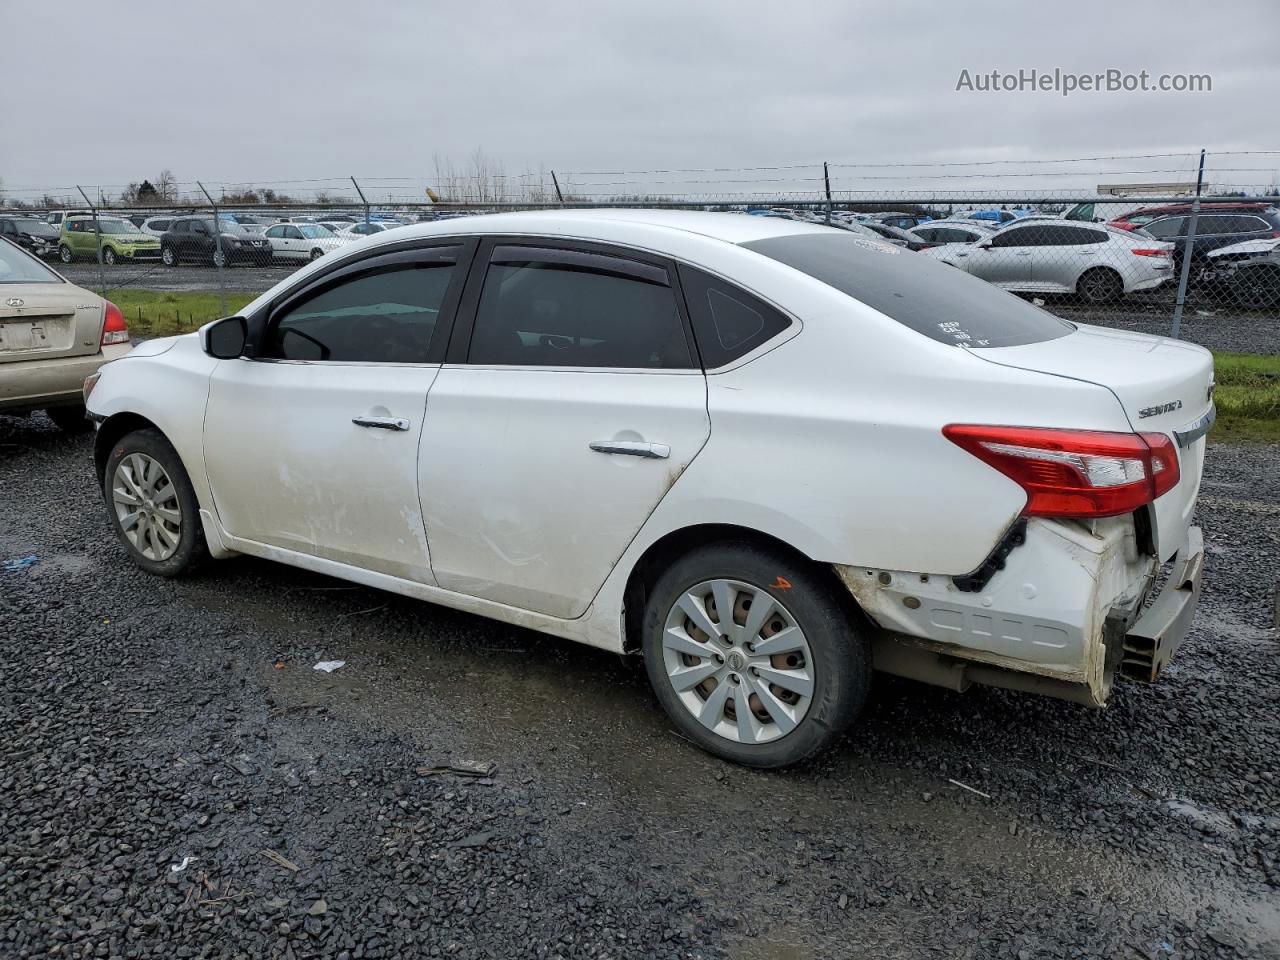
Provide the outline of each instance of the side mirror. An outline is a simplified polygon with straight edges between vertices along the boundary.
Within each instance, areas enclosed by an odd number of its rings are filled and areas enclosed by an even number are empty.
[[[216,359],[237,359],[244,355],[248,332],[246,319],[236,316],[215,321],[202,327],[199,332],[202,350],[208,355]]]

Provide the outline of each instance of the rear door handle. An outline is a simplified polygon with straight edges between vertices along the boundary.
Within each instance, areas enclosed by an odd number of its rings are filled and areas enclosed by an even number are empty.
[[[591,450],[602,453],[634,456],[652,459],[664,459],[669,457],[671,448],[667,444],[638,441],[622,441],[610,440],[590,442],[589,446]]]
[[[363,427],[400,431],[407,431],[411,428],[408,419],[389,417],[362,416],[352,417],[352,423],[358,426]]]

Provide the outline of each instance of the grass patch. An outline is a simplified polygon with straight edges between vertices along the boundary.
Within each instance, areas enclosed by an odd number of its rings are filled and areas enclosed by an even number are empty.
[[[1219,418],[1209,435],[1216,441],[1248,440],[1280,443],[1280,354],[1264,355],[1222,352],[1214,352],[1216,388],[1214,396]]]
[[[256,298],[257,294],[238,292],[226,294],[227,314],[222,311],[217,293],[203,292],[180,292],[122,289],[111,292],[108,298],[121,308],[133,337],[150,338],[190,332],[208,322],[226,315],[232,315]]]

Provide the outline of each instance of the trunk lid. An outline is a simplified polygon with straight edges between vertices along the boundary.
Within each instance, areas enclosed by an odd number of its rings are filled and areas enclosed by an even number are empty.
[[[99,352],[104,318],[104,300],[68,283],[7,283],[0,285],[0,363],[91,355]]]
[[[1026,345],[975,350],[974,354],[992,363],[1093,383],[1108,389],[1118,399],[1135,433],[1160,432],[1172,438],[1179,453],[1180,483],[1156,500],[1152,515],[1158,558],[1167,561],[1180,546],[1191,519],[1202,476],[1205,441],[1203,435],[1191,440],[1177,435],[1193,429],[1212,409],[1213,356],[1203,347],[1171,339],[1081,324],[1074,333],[1057,339]]]

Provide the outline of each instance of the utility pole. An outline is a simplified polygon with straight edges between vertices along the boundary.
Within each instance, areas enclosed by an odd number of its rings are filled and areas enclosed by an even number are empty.
[[[222,248],[220,223],[218,206],[211,196],[198,180],[197,184],[208,200],[213,210],[213,224],[215,243],[215,264],[218,286],[221,316],[226,317],[228,313],[223,272],[226,261],[226,256]]]
[[[824,161],[823,165],[826,202],[826,224],[830,226],[832,215],[832,202],[828,163]]]
[[[1183,315],[1192,257],[1193,246],[1197,231],[1202,191],[1206,150],[1202,148],[1200,155],[1195,197],[1193,201],[1188,231],[1184,246],[1179,281],[1170,334],[1171,338],[1178,339]]]
[[[353,175],[350,178],[364,206],[365,214],[365,224],[368,225],[370,221],[370,206],[360,186]]]
[[[90,206],[92,214],[97,243],[97,258],[99,270],[100,288],[101,295],[105,300],[107,292],[105,281],[105,273],[102,248],[102,239],[97,206],[90,200],[83,188],[77,185],[77,189],[80,193],[86,204]]]

